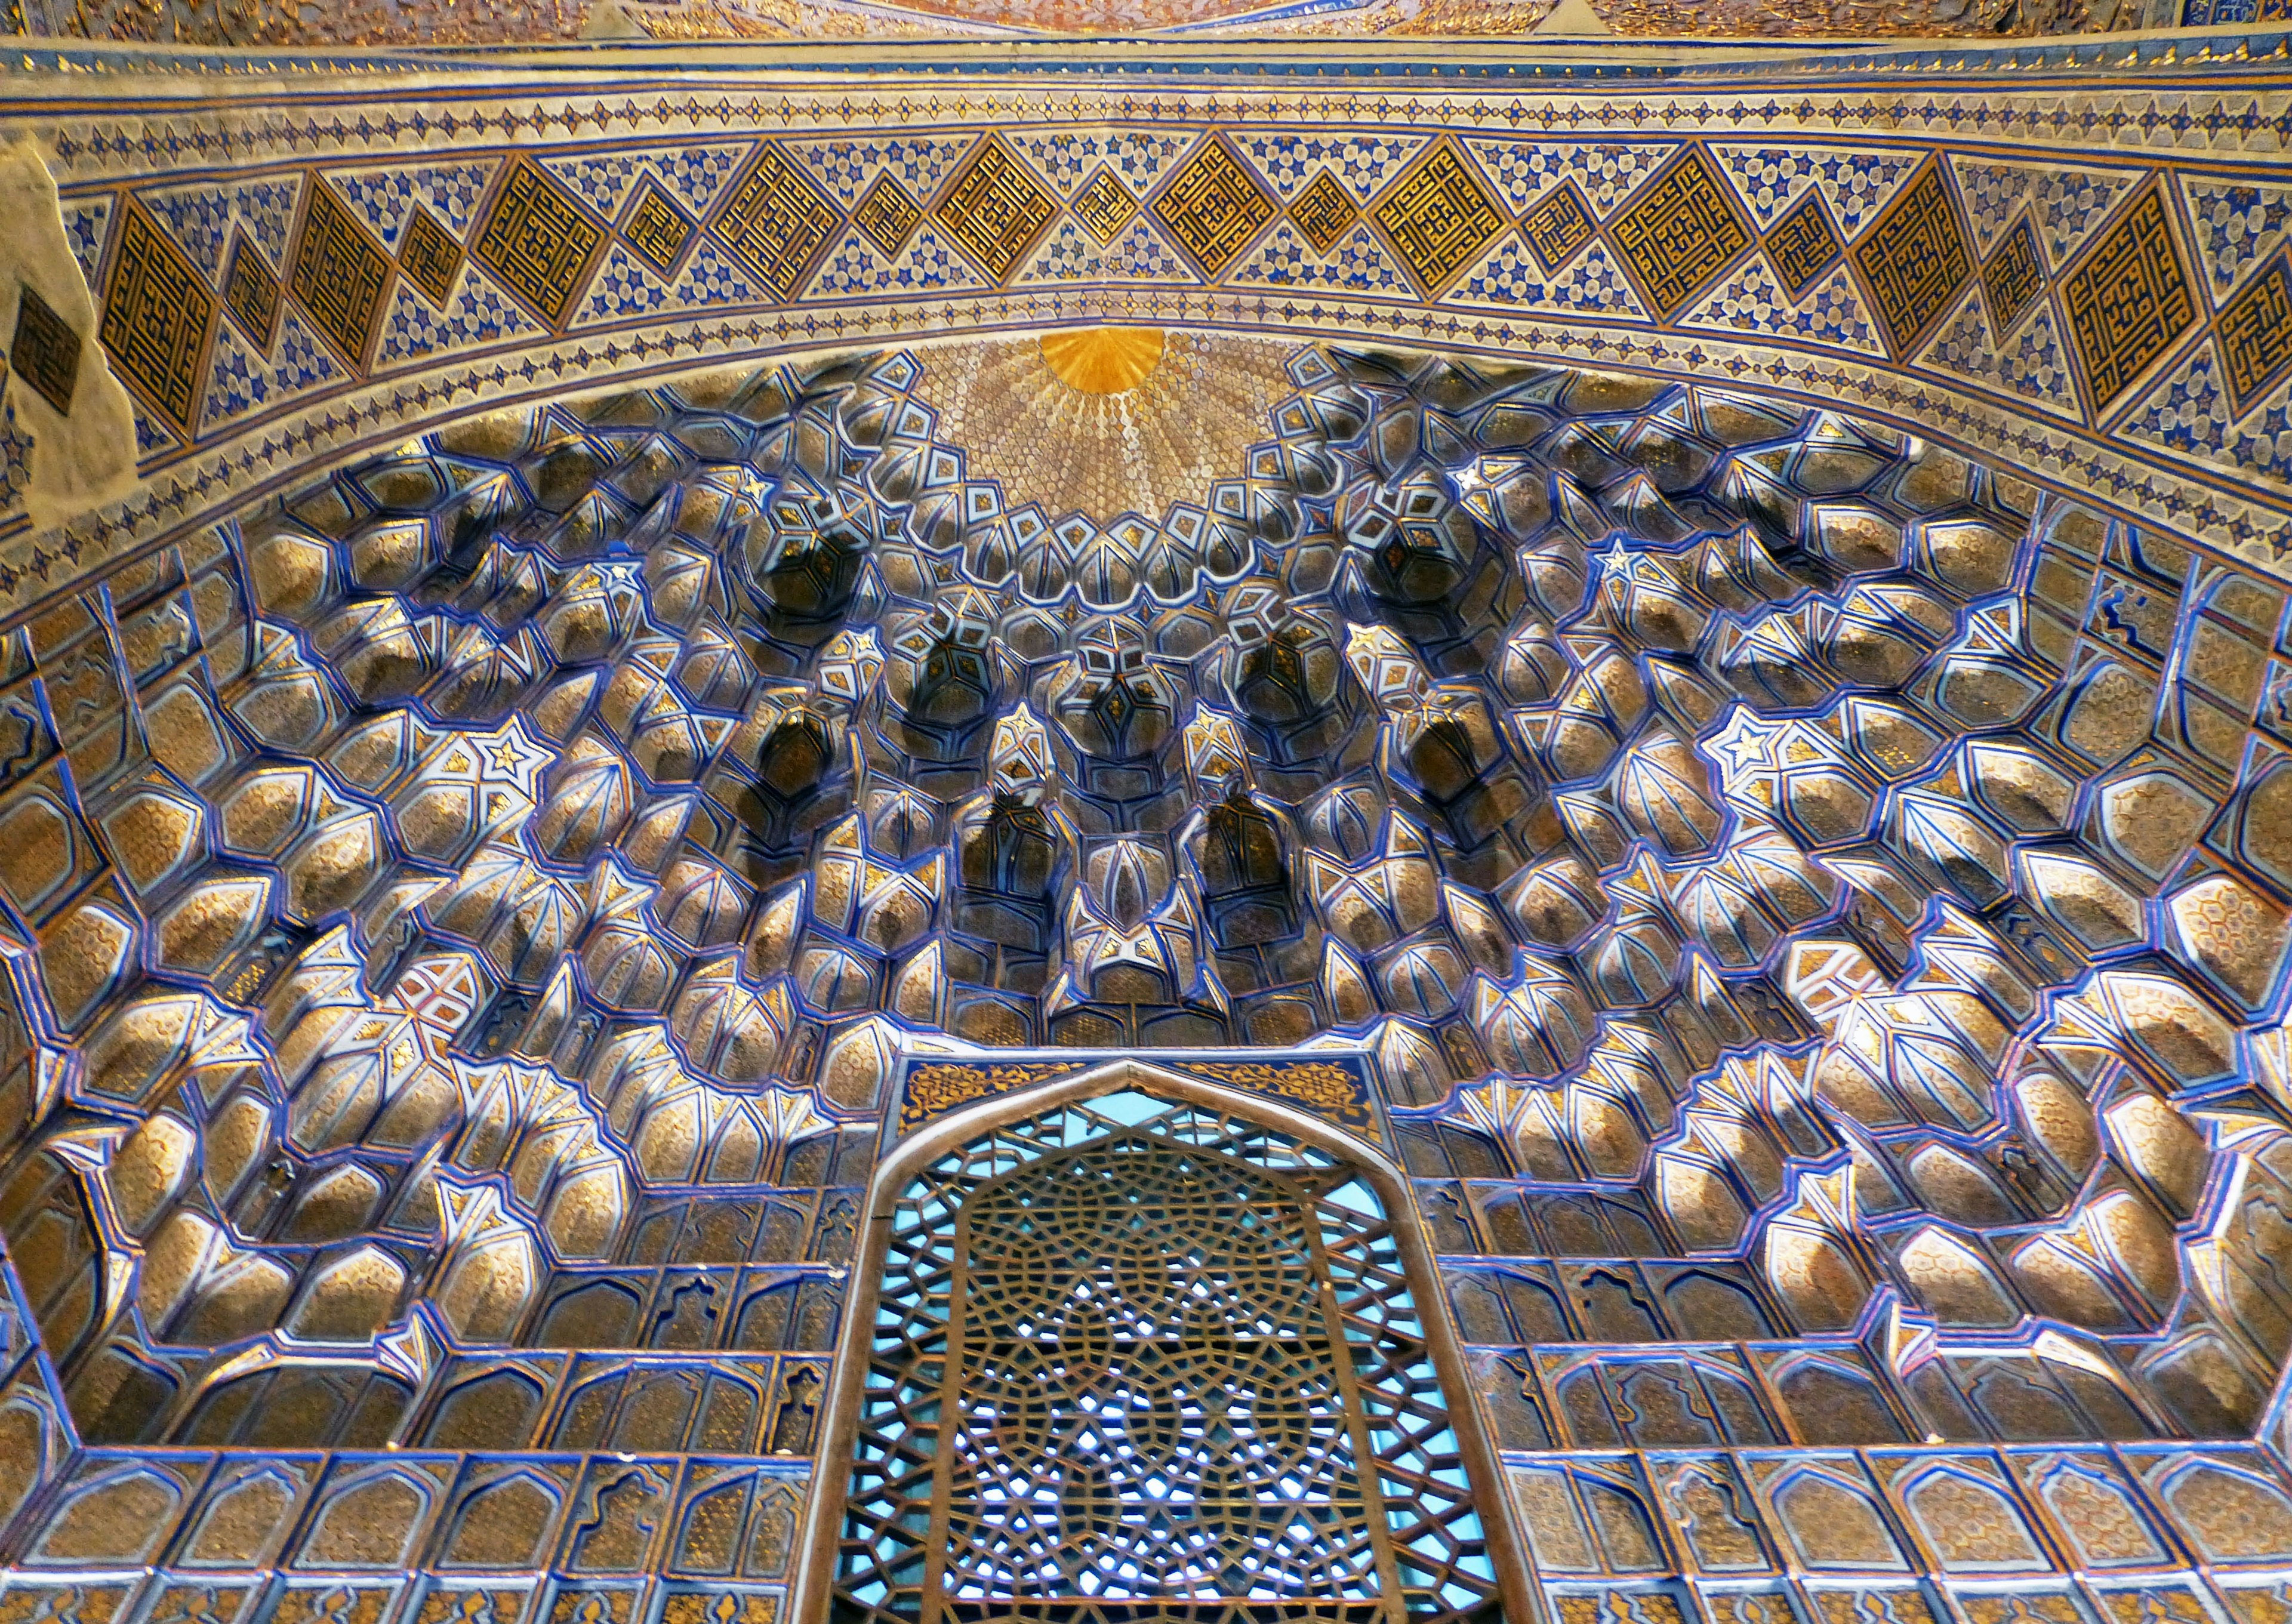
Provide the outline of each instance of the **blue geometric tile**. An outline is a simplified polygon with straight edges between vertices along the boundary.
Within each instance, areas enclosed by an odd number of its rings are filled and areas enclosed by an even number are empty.
[[[2048,253],[2051,266],[2058,270],[2102,223],[2114,203],[2144,177],[2141,174],[2054,166],[2041,168],[2035,175],[2029,193],[2032,215]]]
[[[1985,257],[2010,223],[2014,212],[2029,190],[2034,174],[2024,166],[1980,162],[1955,157],[1952,161],[1957,178],[1961,202],[1974,239],[1977,255]]]
[[[2194,352],[2172,368],[2119,426],[2120,434],[2194,457],[2202,462],[2283,486],[2292,483],[2292,376],[2276,384],[2240,417],[2233,417],[2229,392],[2213,343],[2208,337]]]
[[[663,309],[670,300],[668,286],[617,241],[611,245],[587,292],[586,299],[569,325],[577,328],[621,319],[644,316]]]
[[[1561,148],[1524,141],[1466,138],[1463,145],[1510,212],[1519,214],[1562,178]]]
[[[231,215],[229,189],[221,185],[205,184],[145,192],[141,198],[152,216],[183,251],[188,260],[204,274],[211,287],[219,287]]]
[[[956,161],[972,143],[969,136],[945,140],[904,136],[890,140],[786,141],[782,147],[843,207],[853,206],[878,174],[887,172],[894,175],[914,198],[927,198],[937,191]]]
[[[1574,177],[1582,187],[1597,216],[1603,219],[1615,211],[1679,149],[1677,142],[1588,143],[1569,147],[1562,166],[1563,174]]]
[[[1647,316],[1621,270],[1597,239],[1559,273],[1547,277],[1517,234],[1508,234],[1488,257],[1449,296],[1449,302],[1539,311],[1575,316],[1601,315],[1646,321]]]
[[[763,295],[750,284],[747,273],[705,233],[669,293],[670,308],[703,308],[755,301]]]
[[[2288,222],[2292,222],[2292,189],[2183,178],[2183,184],[2199,257],[2206,265],[2216,299],[2231,293],[2249,268],[2283,238]]]
[[[694,144],[672,151],[661,151],[651,154],[653,167],[673,190],[697,212],[706,212],[714,203],[718,193],[740,169],[753,149],[749,142]]]
[[[1098,243],[1083,227],[1070,218],[1061,219],[1037,249],[1034,263],[1013,278],[1013,285],[1020,287],[1087,279],[1096,275],[1101,261]]]
[[[1243,286],[1294,287],[1391,295],[1405,292],[1409,284],[1391,256],[1366,226],[1358,225],[1328,256],[1320,255],[1290,222],[1284,219],[1272,230],[1229,277]]]
[[[1071,219],[1062,220],[1035,252],[1034,263],[1013,279],[1013,286],[1042,286],[1084,279],[1107,279],[1196,283],[1200,279],[1152,221],[1142,216],[1135,218],[1104,248]]]
[[[327,347],[310,331],[293,307],[285,308],[272,350],[267,357],[255,355],[227,324],[218,324],[205,405],[198,428],[202,435],[255,412],[269,409],[340,377],[340,369]]]
[[[115,204],[111,195],[105,194],[82,198],[64,198],[61,206],[68,239],[86,282],[92,289],[101,286],[100,275],[102,255],[108,244]]]
[[[425,202],[457,238],[464,237],[477,204],[500,161],[489,158],[464,163],[372,168],[329,173],[327,179],[363,215],[386,248],[393,249],[416,202]]]
[[[563,157],[542,159],[543,166],[600,214],[609,219],[617,214],[621,203],[639,176],[650,170],[642,155],[623,151],[596,156]]]
[[[284,274],[292,230],[302,186],[301,175],[288,175],[245,184],[235,189],[232,200],[234,215],[251,238],[262,247],[275,270]]]
[[[2041,299],[2003,343],[1992,343],[1989,319],[1978,296],[1970,294],[1957,312],[1946,322],[1920,359],[1920,364],[2016,395],[2047,411],[2072,421],[2078,420],[2074,390],[2049,299]]]
[[[1853,239],[1917,166],[1917,157],[1817,147],[1746,146],[1717,145],[1713,152],[1762,229],[1772,223],[1809,186],[1819,189],[1829,202],[1848,240]]]
[[[1013,134],[1009,143],[1041,179],[1062,197],[1071,197],[1102,162],[1118,174],[1134,193],[1142,195],[1198,144],[1199,133],[1183,131],[1150,134],[1102,131],[1077,131],[1039,134]],[[900,176],[914,196],[927,199],[938,185],[936,173]]]
[[[1759,253],[1676,322],[1679,326],[1723,332],[1791,337],[1876,354],[1884,353],[1851,277],[1843,266],[1836,268],[1801,300],[1794,303],[1773,273],[1763,253]]]
[[[1158,226],[1150,219],[1141,216],[1131,222],[1103,252],[1103,274],[1112,279],[1176,283],[1195,283],[1199,281],[1182,255],[1168,241]]]
[[[531,319],[475,263],[466,262],[443,310],[435,310],[403,277],[399,279],[390,313],[383,322],[375,369],[380,372],[391,361],[431,358],[540,330]]]
[[[695,213],[706,213],[725,184],[737,174],[753,149],[751,141],[696,143],[681,149],[637,152],[617,151],[598,155],[543,159],[544,166],[606,218],[616,216],[639,176],[652,174]]]
[[[1235,142],[1242,156],[1280,198],[1289,199],[1320,168],[1328,167],[1360,202],[1366,202],[1433,139],[1422,135],[1315,131],[1311,134],[1256,133]]]
[[[139,463],[160,453],[178,448],[182,442],[176,434],[138,405],[133,408]]]
[[[1678,149],[1678,142],[1547,143],[1522,141],[1468,140],[1464,143],[1511,211],[1518,214],[1559,179],[1573,175],[1582,186],[1598,217],[1604,219]]]
[[[944,292],[984,285],[935,226],[926,224],[893,256],[888,256],[861,232],[850,231],[822,263],[802,301],[891,294],[908,295]]]

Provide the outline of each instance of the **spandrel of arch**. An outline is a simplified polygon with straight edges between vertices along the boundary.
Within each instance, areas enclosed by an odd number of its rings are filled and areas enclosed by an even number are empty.
[[[1375,1621],[1498,1617],[1498,1580],[1396,1229],[1362,1168],[1324,1147],[1196,1101],[1163,1099],[1134,1087],[1053,1104],[956,1143],[880,1193],[878,1295],[836,1550],[833,1616],[850,1624],[984,1619],[1213,1620],[1227,1624],[1263,1617]]]

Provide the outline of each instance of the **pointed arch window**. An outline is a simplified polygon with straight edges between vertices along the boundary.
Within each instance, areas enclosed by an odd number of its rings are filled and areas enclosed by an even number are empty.
[[[1497,1615],[1497,1580],[1392,1227],[1367,1180],[1327,1151],[1207,1108],[1128,1092],[1061,1106],[982,1135],[916,1175],[893,1206],[838,1558],[835,1616],[847,1624],[947,1624],[1028,1620],[1062,1624],[1249,1624],[1278,1619],[1370,1624]]]

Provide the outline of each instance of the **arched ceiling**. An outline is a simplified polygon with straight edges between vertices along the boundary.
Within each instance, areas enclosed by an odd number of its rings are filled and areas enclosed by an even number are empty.
[[[703,58],[707,93],[658,75],[646,52],[601,54],[587,68],[369,59],[326,75],[275,61],[214,101],[132,73],[142,58],[88,59],[106,93],[83,101],[84,72],[19,75],[2,112],[47,156],[56,211],[27,208],[20,277],[65,322],[131,432],[89,432],[80,452],[36,389],[12,387],[0,505],[0,603],[27,606],[74,575],[200,528],[325,462],[356,457],[487,406],[837,347],[1108,325],[1443,347],[1487,358],[1727,381],[2006,458],[2023,478],[2269,566],[2292,530],[2292,490],[2277,448],[2289,380],[2272,323],[2290,282],[2281,246],[2292,191],[2270,174],[2292,110],[2264,61],[2281,43],[2221,37],[2192,54],[2152,44],[2104,73],[2068,48],[1752,57],[1605,51],[1537,63],[1475,47],[1293,69],[1229,56],[1028,58],[1004,77],[951,46],[868,70]],[[134,486],[52,535],[44,524]],[[43,479],[80,498],[41,500]]]
[[[2292,938],[2290,545],[2292,117],[2280,35],[1927,49],[1347,49],[923,45],[861,64],[811,51],[196,58],[28,44],[0,94],[0,313],[10,339],[0,452],[0,1135],[14,1145],[0,1214],[45,1362],[11,1319],[0,1434],[27,1497],[75,1438],[269,1444],[311,1416],[311,1447],[543,1448],[448,1389],[486,1361],[731,1341],[818,1398],[856,1206],[878,1144],[955,1105],[1135,1048],[1384,1139],[1407,1167],[1507,1448],[1605,1448],[1626,1433],[1536,1404],[1636,1344],[1714,1345],[1801,1394],[1767,1442],[2248,1438],[2264,1425],[2292,1333],[2280,1228],[2292,1173],[2284,1024]]]
[[[2123,1395],[2112,1427],[2223,1435],[2254,1425],[2282,1351],[2221,1271],[2262,1247],[2289,1147],[2281,1020],[2292,940],[2292,747],[2272,696],[2284,586],[1877,424],[1705,384],[1131,328],[880,352],[484,416],[304,488],[213,552],[171,548],[17,634],[42,699],[0,799],[0,892],[23,930],[18,1056],[52,1093],[8,1210],[101,1215],[83,1242],[94,1306],[54,1270],[36,1306],[82,1427],[122,1442],[237,1426],[207,1396],[272,1356],[421,1375],[442,1349],[569,1337],[642,1256],[653,1213],[721,1189],[797,1183],[847,1139],[1118,1049],[1170,1050],[1264,1087],[1249,1057],[1366,1054],[1412,1170],[1591,1192],[1646,1227],[1645,1255],[1734,1259],[1810,1335],[1895,1316],[1899,1377],[1954,1345],[2063,1350]],[[1109,465],[1089,512],[1011,447],[1029,409],[1057,412],[1061,456]],[[1264,400],[1255,443],[1205,481],[1189,416]],[[1513,1219],[1459,1209],[1448,1250],[1541,1248]],[[900,1056],[1013,1060],[941,1094],[900,1079]],[[997,474],[972,465],[974,432],[1006,446]]]

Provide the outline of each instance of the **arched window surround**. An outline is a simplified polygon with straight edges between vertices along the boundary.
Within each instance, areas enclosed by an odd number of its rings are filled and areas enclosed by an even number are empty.
[[[1537,1618],[1527,1541],[1465,1363],[1407,1176],[1384,1151],[1369,1141],[1268,1099],[1134,1059],[1122,1059],[1059,1080],[998,1095],[948,1114],[905,1137],[878,1162],[870,1183],[864,1234],[853,1257],[854,1275],[837,1344],[823,1443],[792,1583],[792,1618],[824,1621],[829,1615],[838,1548],[871,1355],[878,1296],[894,1207],[910,1181],[939,1158],[995,1128],[1036,1116],[1054,1107],[1130,1090],[1245,1119],[1318,1147],[1354,1167],[1387,1213],[1413,1298],[1420,1306],[1424,1337],[1478,1507],[1505,1618],[1524,1621]]]

